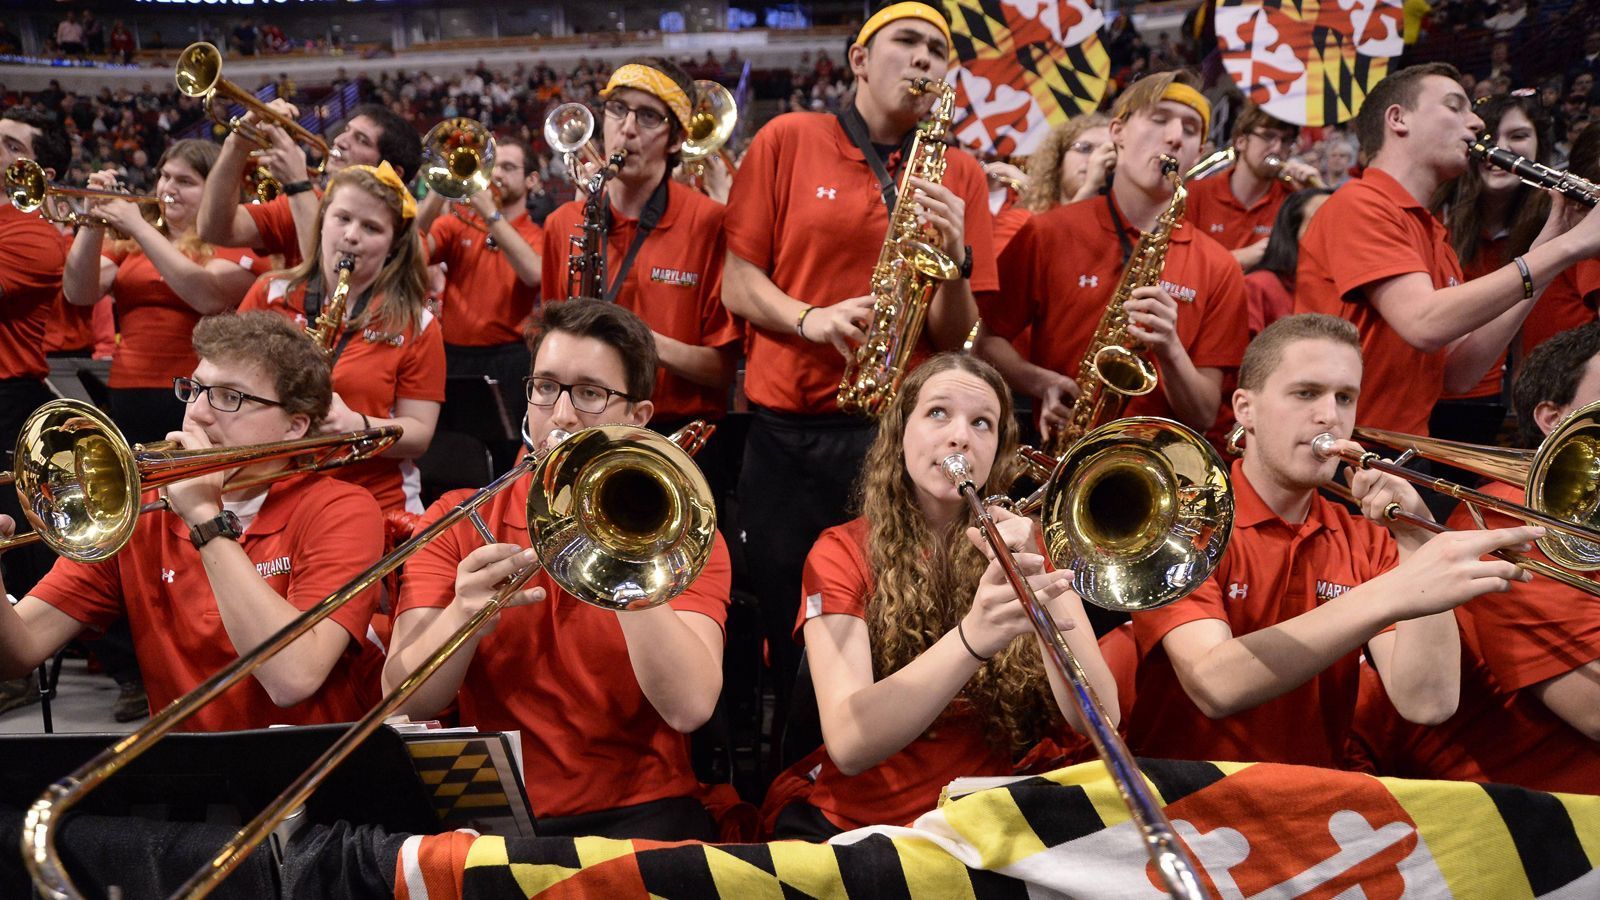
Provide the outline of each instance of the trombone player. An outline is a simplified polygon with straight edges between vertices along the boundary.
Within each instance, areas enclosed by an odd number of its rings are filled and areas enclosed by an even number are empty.
[[[690,764],[687,734],[709,720],[721,692],[725,618],[732,583],[727,546],[717,534],[708,563],[686,591],[667,604],[640,611],[614,612],[585,604],[561,590],[544,571],[510,601],[494,625],[475,634],[400,709],[414,718],[430,717],[456,700],[464,725],[521,732],[524,773],[541,834],[670,840],[714,840],[718,833],[699,797],[701,789]],[[650,420],[657,364],[651,332],[638,317],[616,304],[580,299],[544,305],[532,343],[534,360],[527,388],[525,434],[531,446],[545,446],[554,428],[569,432],[604,424],[643,425]],[[407,562],[383,684],[387,693],[488,601],[504,578],[536,558],[528,548],[527,503],[530,479],[525,476],[479,509],[483,522],[498,542],[489,544],[466,521],[445,532]],[[441,517],[469,492],[445,495],[428,510],[419,528]]]
[[[363,488],[310,473],[230,493],[226,483],[282,470],[289,461],[273,460],[173,483],[164,489],[169,509],[141,516],[127,547],[101,563],[83,564],[64,558],[14,606],[0,603],[0,677],[15,677],[39,665],[84,629],[101,629],[126,612],[151,705],[158,709],[187,692],[369,566],[383,550],[379,506]],[[208,317],[195,328],[192,340],[200,361],[190,377],[175,378],[174,391],[187,405],[183,429],[168,436],[186,449],[229,448],[306,437],[327,412],[332,397],[329,367],[302,328],[269,312]],[[205,731],[349,721],[362,714],[356,679],[363,654],[375,652],[364,640],[376,598],[370,591],[341,609],[190,720],[191,729]],[[0,516],[0,532],[11,533],[15,521]]]

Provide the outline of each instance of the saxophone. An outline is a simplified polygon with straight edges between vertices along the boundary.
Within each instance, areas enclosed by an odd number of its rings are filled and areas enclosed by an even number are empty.
[[[305,330],[325,356],[331,356],[344,329],[345,310],[350,289],[350,281],[355,262],[351,256],[342,256],[336,265],[337,281],[335,288],[321,309],[314,325]]]
[[[929,120],[920,124],[909,152],[883,247],[870,281],[875,303],[865,339],[848,361],[836,396],[842,411],[875,416],[896,397],[921,332],[929,301],[940,283],[959,278],[959,267],[946,254],[926,240],[925,228],[918,220],[919,206],[913,196],[909,178],[916,176],[937,184],[944,178],[946,139],[952,119],[955,90],[948,83],[918,77],[909,88],[912,94],[939,92]]]
[[[1184,216],[1187,193],[1175,159],[1165,155],[1161,156],[1162,173],[1172,184],[1175,192],[1153,231],[1142,234],[1130,257],[1129,262],[1079,365],[1077,381],[1081,390],[1072,408],[1069,422],[1044,442],[1043,450],[1058,459],[1089,430],[1121,416],[1129,398],[1149,394],[1157,385],[1157,371],[1144,354],[1144,348],[1127,332],[1128,316],[1123,307],[1135,289],[1156,284],[1161,276],[1172,232]]]

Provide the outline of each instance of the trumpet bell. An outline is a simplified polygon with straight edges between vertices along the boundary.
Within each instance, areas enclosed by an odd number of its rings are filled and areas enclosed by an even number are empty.
[[[546,141],[555,152],[565,154],[578,153],[594,134],[595,122],[593,112],[583,103],[569,102],[560,105],[548,115],[544,124],[544,134]]]
[[[4,174],[6,191],[12,205],[20,212],[31,213],[39,209],[44,202],[49,186],[48,180],[42,167],[32,159],[22,158],[15,161],[7,167]]]
[[[222,53],[216,46],[208,42],[202,41],[191,44],[182,51],[175,67],[175,81],[180,92],[189,97],[203,97],[214,91],[222,71]]]
[[[23,511],[42,541],[58,554],[80,562],[97,562],[111,556],[130,539],[140,514],[140,482],[134,452],[110,419],[94,407],[78,401],[63,400],[41,406],[25,420],[19,435],[14,481],[23,502]]]
[[[613,425],[586,429],[561,442],[537,468],[526,506],[531,543],[552,578],[578,599],[598,607],[615,610],[638,610],[660,605],[689,586],[709,558],[717,526],[711,490],[691,457],[667,438],[640,428]]]
[[[1074,587],[1085,601],[1112,610],[1139,611],[1159,608],[1182,598],[1201,584],[1219,563],[1231,533],[1233,501],[1227,465],[1201,435],[1178,423],[1150,416],[1120,419],[1090,431],[1062,458],[1046,487],[1042,514],[1047,551],[1055,566],[1074,570]]]
[[[687,163],[706,159],[718,152],[729,141],[737,122],[737,106],[732,94],[725,86],[713,80],[697,80],[695,83],[698,99],[685,128],[686,136],[680,151],[682,159]]]
[[[445,120],[433,127],[423,139],[424,157],[422,167],[423,176],[430,189],[452,200],[463,200],[488,187],[491,180],[496,151],[493,140],[486,127],[476,120],[462,117]]]

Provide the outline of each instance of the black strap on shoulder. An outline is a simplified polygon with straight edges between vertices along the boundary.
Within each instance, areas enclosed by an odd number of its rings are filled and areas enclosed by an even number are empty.
[[[863,156],[879,182],[883,198],[886,208],[893,210],[897,201],[897,186],[876,146],[872,142],[865,122],[853,103],[849,103],[845,110],[837,114],[842,128]]]
[[[324,299],[321,276],[319,275],[308,282],[303,304],[308,327],[314,326],[322,310]],[[355,330],[346,328],[342,330],[339,338],[329,358],[330,370],[337,361],[355,335]],[[363,315],[371,294],[370,288],[357,298],[346,313],[346,322]]]
[[[1103,195],[1112,220],[1114,228],[1122,253],[1122,265],[1126,267],[1133,251],[1133,246],[1126,233],[1127,227],[1116,207],[1109,190]]]
[[[609,287],[604,290],[604,299],[611,302],[615,300],[643,242],[657,225],[667,209],[670,176],[664,176],[642,210],[636,231]],[[608,201],[604,208],[606,231],[609,236],[612,223],[611,207]],[[602,253],[606,252],[607,244],[602,242]]]

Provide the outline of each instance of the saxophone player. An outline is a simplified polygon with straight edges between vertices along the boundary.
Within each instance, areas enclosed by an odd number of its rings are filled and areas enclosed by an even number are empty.
[[[1001,290],[978,303],[988,334],[979,338],[978,351],[1002,370],[1013,389],[1039,399],[1040,429],[1048,435],[1066,425],[1081,383],[1072,377],[1107,304],[1114,301],[1121,274],[1142,232],[1151,232],[1173,199],[1173,183],[1163,175],[1161,156],[1175,158],[1180,173],[1195,163],[1209,123],[1210,105],[1198,91],[1196,76],[1186,70],[1145,77],[1120,96],[1113,109],[1110,132],[1119,160],[1109,192],[1042,213],[1025,223],[1000,256]],[[1231,254],[1199,229],[1179,224],[1172,232],[1159,283],[1136,288],[1124,302],[1130,337],[1147,347],[1158,374],[1157,388],[1127,404],[1126,415],[1166,415],[1204,432],[1218,416],[1224,372],[1238,367],[1246,340],[1246,298],[1242,274]],[[1033,331],[1027,355],[1019,353],[1009,342],[1031,325]]]
[[[842,373],[874,312],[869,283],[888,230],[890,200],[906,164],[906,151],[936,94],[910,95],[913,78],[944,79],[951,63],[951,37],[942,3],[902,2],[884,6],[868,18],[847,54],[856,88],[841,115],[800,112],[777,116],[754,137],[728,199],[723,300],[730,310],[750,322],[746,390],[755,412],[740,477],[740,531],[761,607],[781,703],[786,700],[800,654],[791,636],[797,615],[802,565],[820,531],[843,522],[852,482],[875,432],[872,420],[842,415],[835,400]],[[971,294],[997,288],[985,178],[977,160],[950,147],[942,184],[913,179],[928,239],[964,270],[934,293],[927,315],[927,331],[936,347],[959,348],[970,325]]]

